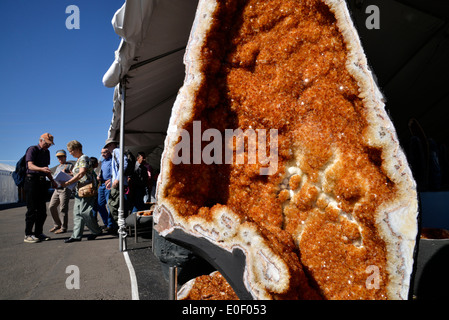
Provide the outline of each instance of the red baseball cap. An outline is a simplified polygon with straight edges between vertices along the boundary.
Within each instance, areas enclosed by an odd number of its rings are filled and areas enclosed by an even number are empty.
[[[48,133],[45,133],[40,136],[41,139],[44,139],[45,142],[51,145],[54,145],[53,138],[53,136],[52,135]]]

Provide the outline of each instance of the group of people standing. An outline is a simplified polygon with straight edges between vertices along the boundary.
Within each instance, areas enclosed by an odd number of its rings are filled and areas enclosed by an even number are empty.
[[[49,170],[50,158],[49,147],[55,144],[52,134],[45,133],[40,137],[38,145],[29,147],[25,155],[26,167],[25,189],[27,205],[25,235],[24,243],[34,243],[51,239],[42,232],[46,217],[46,203],[48,186],[47,178],[55,189],[50,200],[49,209],[55,225],[48,231],[58,234],[68,232],[68,221],[69,201],[73,193],[74,198],[73,219],[73,234],[64,242],[68,243],[81,241],[85,225],[91,232],[87,240],[94,240],[105,231],[110,234],[116,234],[118,227],[119,189],[119,180],[120,152],[117,141],[108,139],[101,151],[102,158],[100,170],[98,176],[94,169],[98,166],[98,160],[83,153],[82,144],[75,139],[67,143],[67,150],[77,160],[75,165],[67,161],[67,154],[63,149],[56,152],[59,163],[54,174]],[[144,197],[151,192],[151,168],[146,162],[144,153],[139,152],[135,168],[136,174],[124,180],[125,185],[131,185],[126,200],[125,212],[141,210],[144,203]],[[96,192],[89,196],[80,196],[79,189],[86,186],[92,186]],[[62,181],[54,180],[61,171],[68,175],[68,180]],[[104,223],[103,230],[98,224],[98,213]],[[123,157],[124,166],[127,167],[127,158]],[[146,180],[141,182],[142,172]]]

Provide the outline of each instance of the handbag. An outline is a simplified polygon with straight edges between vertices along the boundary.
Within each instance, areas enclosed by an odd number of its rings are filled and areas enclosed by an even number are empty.
[[[93,185],[95,184],[91,182],[82,187],[78,189],[78,195],[80,198],[93,197],[97,195],[98,193],[97,188]]]

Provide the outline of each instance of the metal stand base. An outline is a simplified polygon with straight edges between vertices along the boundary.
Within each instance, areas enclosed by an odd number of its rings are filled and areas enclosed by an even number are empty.
[[[244,285],[244,271],[246,263],[246,257],[242,250],[235,248],[231,253],[215,245],[203,238],[198,238],[188,234],[179,229],[176,229],[165,237],[170,241],[178,244],[190,250],[207,261],[222,274],[233,288],[240,300],[254,300],[251,294]]]
[[[123,235],[119,230],[119,248],[120,252],[123,252],[127,250],[127,246],[126,235]]]
[[[170,266],[169,269],[169,295],[168,299],[171,300],[177,300],[177,267],[175,266]]]

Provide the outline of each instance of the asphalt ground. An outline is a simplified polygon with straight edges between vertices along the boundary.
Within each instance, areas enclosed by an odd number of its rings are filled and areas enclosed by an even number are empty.
[[[151,250],[151,231],[139,230],[136,243],[134,233],[127,236],[127,250],[120,253],[118,237],[105,234],[92,241],[85,239],[90,233],[87,229],[81,242],[65,244],[64,240],[70,237],[73,224],[73,200],[71,200],[69,214],[69,229],[67,233],[57,235],[47,232],[51,240],[33,244],[24,243],[25,213],[27,208],[23,205],[0,205],[0,305],[4,314],[25,315],[45,317],[50,316],[103,317],[123,315],[130,316],[153,314],[155,310],[163,310],[166,318],[180,319],[190,315],[199,318],[197,304],[168,301],[168,284],[160,263]],[[259,318],[272,319],[291,314],[298,308],[297,302],[281,303],[256,301],[255,303],[267,313],[258,315]],[[198,304],[201,306],[218,307],[214,318],[237,317],[248,313],[250,302],[242,301],[247,306],[232,302],[220,301],[213,304]],[[397,307],[401,315],[415,313],[421,304],[408,304],[405,311],[402,304],[390,305],[381,304],[373,309],[373,304],[363,304],[354,307],[383,315],[386,310],[395,312]],[[317,303],[300,303],[301,310],[317,311]],[[333,304],[333,310],[347,312],[348,304]],[[53,225],[51,216],[47,211],[48,216],[43,231],[49,230]],[[27,305],[22,303],[30,300],[38,302]],[[137,299],[142,302],[135,304],[130,301]],[[79,283],[75,281],[77,271]],[[437,306],[432,304],[432,311]],[[209,318],[213,316],[202,314]],[[321,308],[323,312],[329,312]]]
[[[0,207],[0,300],[162,300],[168,299],[168,283],[164,278],[159,261],[151,251],[151,230],[138,233],[137,243],[133,234],[127,237],[127,251],[122,253],[119,249],[119,237],[106,234],[88,242],[87,237],[91,232],[86,228],[81,242],[63,243],[72,234],[73,220],[73,198],[70,202],[68,233],[56,234],[47,231],[53,227],[53,220],[48,208],[44,231],[52,240],[31,244],[24,242],[24,235],[26,206],[18,204]],[[100,217],[98,224],[102,225]],[[127,264],[126,254],[129,258]]]

